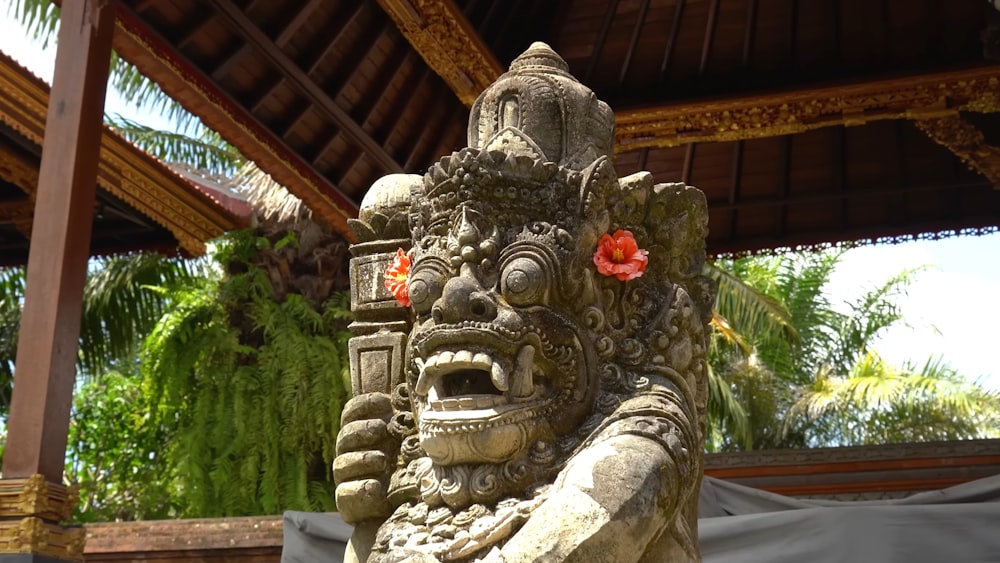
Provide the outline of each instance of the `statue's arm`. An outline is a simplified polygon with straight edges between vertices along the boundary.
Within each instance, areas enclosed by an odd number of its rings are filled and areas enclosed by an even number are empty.
[[[499,552],[494,551],[486,560],[509,563],[541,561],[590,562],[623,562],[639,560],[645,548],[663,532],[677,496],[677,465],[660,443],[642,436],[625,434],[608,438],[595,444],[573,459],[561,475],[551,495],[531,516],[525,524]]]
[[[337,455],[333,465],[338,510],[345,521],[355,526],[345,557],[348,563],[367,560],[377,528],[392,511],[387,495],[388,480],[395,462],[395,454],[399,447],[398,441],[391,436],[386,423],[393,414],[389,396],[383,393],[366,393],[352,398],[345,406],[342,416],[342,425],[337,441]]]

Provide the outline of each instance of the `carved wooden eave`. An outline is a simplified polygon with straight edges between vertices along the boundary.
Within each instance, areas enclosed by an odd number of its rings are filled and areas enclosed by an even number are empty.
[[[102,137],[97,181],[99,186],[172,233],[184,251],[193,255],[199,255],[205,252],[205,242],[231,230],[247,226],[250,216],[242,210],[229,210],[210,192],[185,179],[105,126]],[[43,141],[49,93],[45,83],[5,57],[0,57],[0,122],[40,147]],[[32,200],[38,184],[37,164],[9,149],[3,149],[0,155],[0,177],[17,186]],[[22,206],[14,224],[27,235],[30,230],[30,211],[28,222],[24,221],[25,210]]]
[[[623,151],[646,147],[670,147],[700,142],[735,141],[800,133],[822,127],[860,125],[877,120],[894,119],[923,119],[953,115],[958,111],[994,112],[1000,110],[1000,65],[851,84],[692,103],[680,103],[654,107],[622,110],[616,113],[617,151]]]
[[[471,106],[482,91],[496,80],[503,73],[503,68],[462,13],[451,0],[377,0],[403,34],[428,65],[442,78],[461,101],[467,106]]]
[[[914,123],[935,142],[945,147],[959,158],[972,169],[980,173],[992,183],[994,187],[1000,189],[1000,148],[987,144],[983,133],[974,126],[957,115],[951,115],[946,117],[918,120]]]

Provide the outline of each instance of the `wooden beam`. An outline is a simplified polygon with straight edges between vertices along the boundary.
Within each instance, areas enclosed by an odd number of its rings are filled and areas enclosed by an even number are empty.
[[[675,0],[675,8],[673,17],[671,24],[667,42],[661,62],[659,73],[659,79],[661,83],[666,79],[676,44],[676,40],[680,30],[680,26],[683,16],[685,5],[685,0]]]
[[[714,38],[719,7],[719,0],[712,0],[709,8],[709,12],[705,30],[699,66],[698,76],[703,76],[706,71],[712,47],[714,43]]]
[[[945,147],[954,154],[972,170],[982,175],[993,184],[996,189],[1000,189],[1000,148],[987,144],[982,132],[956,114],[951,116],[929,119],[917,120],[913,123],[934,141]]]
[[[958,109],[981,112],[1000,112],[1000,64],[969,69],[765,94],[709,101],[690,102],[616,111],[616,153],[646,147],[670,147],[693,143],[743,140],[799,133],[818,128],[843,125],[858,125],[883,119],[920,119],[950,115]]]
[[[333,121],[347,136],[360,145],[373,160],[387,173],[402,172],[402,167],[376,142],[305,73],[291,58],[278,48],[270,38],[258,27],[234,4],[228,0],[210,0],[209,2],[229,25],[236,29],[241,36],[245,37],[260,55],[281,72],[286,80],[290,84]]]
[[[627,77],[628,73],[640,36],[641,31],[644,25],[649,6],[649,0],[642,0],[639,10],[638,16],[634,25],[628,48],[618,77],[618,88],[621,89]]]
[[[618,4],[618,0],[611,0],[606,7],[604,17],[591,53],[588,66],[582,78],[583,82],[588,83],[591,81],[598,65],[602,53],[607,41],[607,36],[617,11]]]
[[[27,269],[27,285],[16,359],[16,376],[7,428],[8,434],[2,470],[5,479],[27,478],[40,473],[48,482],[61,484],[74,382],[83,292],[90,241],[104,103],[115,17],[115,4],[110,0],[80,0],[63,5],[51,96],[46,123],[33,229]]]
[[[504,70],[481,38],[452,0],[377,0],[402,33],[420,54],[431,69],[435,71],[466,106],[471,106],[482,91],[499,77]]]

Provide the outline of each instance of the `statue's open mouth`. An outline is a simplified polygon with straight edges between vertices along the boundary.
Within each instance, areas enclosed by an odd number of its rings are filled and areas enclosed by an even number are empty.
[[[414,338],[410,367],[421,447],[436,464],[444,466],[466,463],[498,463],[510,460],[540,441],[551,439],[553,416],[557,425],[562,412],[583,401],[588,386],[578,384],[583,380],[582,347],[578,336],[567,331],[549,330],[546,335],[527,327],[514,330],[491,324],[467,322],[457,325],[431,327]]]
[[[503,410],[504,405],[518,405],[536,400],[544,394],[545,387],[540,380],[544,378],[544,371],[535,362],[536,348],[532,343],[520,345],[514,361],[483,351],[474,352],[466,349],[435,351],[429,358],[416,360],[420,372],[416,387],[417,395],[426,397],[428,407],[433,411],[463,411],[488,409]]]

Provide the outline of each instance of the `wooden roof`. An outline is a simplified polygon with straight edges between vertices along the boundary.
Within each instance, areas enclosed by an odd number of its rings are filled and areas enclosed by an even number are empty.
[[[421,172],[435,159],[465,145],[467,106],[533,40],[547,41],[566,59],[572,72],[617,111],[616,165],[622,175],[646,168],[659,181],[686,181],[706,191],[710,204],[710,252],[737,252],[844,241],[996,230],[1000,215],[1000,152],[992,145],[1000,141],[1000,65],[985,58],[981,35],[999,16],[989,3],[978,0],[569,0],[546,2],[529,0],[121,0],[114,48],[342,232],[368,187],[378,176],[395,172]]]
[[[151,157],[105,127],[102,140],[98,173],[98,190],[90,253],[97,255],[141,249],[155,250],[172,255],[181,252],[191,255],[204,253],[204,243],[226,231],[248,225],[251,210],[248,205],[228,197],[205,180],[194,181]],[[0,201],[0,265],[24,264],[27,260],[49,95],[49,86],[0,52]]]

